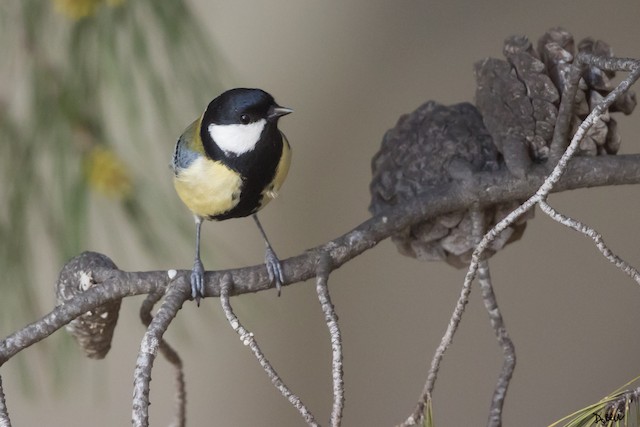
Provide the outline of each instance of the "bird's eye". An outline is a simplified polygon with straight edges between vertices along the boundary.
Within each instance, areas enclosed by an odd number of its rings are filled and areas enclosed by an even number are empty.
[[[240,120],[242,124],[246,124],[250,123],[251,119],[249,115],[247,114],[243,114],[240,116]]]

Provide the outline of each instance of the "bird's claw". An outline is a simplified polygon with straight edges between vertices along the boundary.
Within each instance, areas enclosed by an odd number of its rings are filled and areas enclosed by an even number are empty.
[[[204,298],[204,273],[205,271],[202,263],[200,259],[196,259],[192,270],[191,277],[191,284],[192,296],[196,301],[197,305],[199,306],[201,298]]]
[[[265,257],[265,263],[270,281],[270,282],[275,284],[277,291],[277,295],[280,296],[281,292],[281,288],[284,281],[283,270],[280,261],[275,253],[272,248],[268,246],[266,250]]]

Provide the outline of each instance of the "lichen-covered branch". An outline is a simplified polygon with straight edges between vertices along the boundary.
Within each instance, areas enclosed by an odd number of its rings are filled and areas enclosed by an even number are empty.
[[[478,282],[480,286],[481,295],[497,340],[503,351],[503,365],[495,387],[490,407],[488,423],[487,425],[491,427],[500,427],[502,424],[502,415],[504,403],[509,385],[515,369],[516,361],[515,347],[509,335],[501,313],[493,287],[490,273],[489,260],[483,259],[479,262],[478,269]],[[481,239],[486,226],[482,212],[477,209],[472,209],[472,215],[473,227],[472,234],[478,243]]]
[[[568,217],[558,212],[546,202],[542,201],[539,205],[542,211],[555,221],[565,226],[583,234],[593,240],[597,248],[606,259],[622,271],[633,279],[636,283],[640,284],[640,273],[638,270],[615,254],[605,243],[602,235],[592,228],[573,218]]]
[[[334,397],[330,421],[332,427],[339,427],[341,424],[344,405],[343,357],[342,348],[342,340],[337,315],[330,297],[328,286],[328,280],[331,270],[331,259],[327,252],[322,252],[319,256],[317,269],[316,288],[320,304],[322,308],[330,335],[331,346],[332,350],[332,369],[333,397]]]
[[[149,416],[148,412],[151,372],[163,335],[189,295],[186,286],[172,286],[167,290],[165,298],[143,337],[138,356],[134,373],[134,387],[132,417],[132,425],[136,427],[148,427],[149,423]]]
[[[165,358],[175,369],[175,382],[176,386],[175,403],[176,407],[174,416],[174,420],[171,425],[173,427],[186,427],[186,387],[182,361],[176,350],[169,345],[166,340],[162,339],[159,344],[158,348],[160,352]],[[156,303],[162,298],[164,294],[159,292],[149,294],[142,304],[140,310],[140,317],[143,324],[148,328],[153,320],[151,311]]]
[[[239,336],[243,344],[249,347],[273,384],[280,392],[298,411],[307,424],[311,426],[319,426],[313,415],[304,404],[300,398],[289,389],[279,376],[257,344],[252,332],[248,331],[239,321],[232,308],[229,299],[232,282],[230,276],[228,275],[222,278],[220,300],[224,313],[232,328]]]
[[[54,308],[50,313],[0,341],[0,366],[20,351],[44,339],[82,314],[104,304],[130,296],[150,293],[160,289],[164,289],[169,283],[166,273],[162,274],[158,272],[142,272],[130,273],[115,269],[103,268],[90,269],[93,279],[101,286],[94,286],[83,293]],[[85,268],[92,258],[100,254],[85,252],[78,257],[85,257]],[[59,280],[63,280],[62,276]]]
[[[499,344],[502,348],[504,357],[502,368],[495,387],[490,408],[488,426],[494,427],[498,427],[502,425],[502,416],[504,404],[509,384],[514,372],[516,363],[516,358],[515,347],[507,331],[492,285],[488,261],[484,260],[480,262],[478,272],[478,282],[480,286],[482,297]]]
[[[0,427],[11,427],[11,422],[8,413],[2,382],[2,379],[0,375]]]

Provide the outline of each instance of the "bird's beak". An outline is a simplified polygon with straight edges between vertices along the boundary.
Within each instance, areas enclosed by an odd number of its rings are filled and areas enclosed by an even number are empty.
[[[268,114],[268,118],[271,119],[276,119],[282,116],[292,113],[293,111],[292,109],[285,107],[278,106],[274,106],[269,110]]]

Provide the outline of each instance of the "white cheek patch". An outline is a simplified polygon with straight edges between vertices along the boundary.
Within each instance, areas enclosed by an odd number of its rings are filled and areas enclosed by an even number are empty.
[[[258,121],[247,124],[228,124],[224,125],[210,124],[208,127],[208,131],[211,137],[218,146],[225,152],[239,155],[253,150],[261,135],[266,123],[265,118]]]

